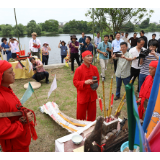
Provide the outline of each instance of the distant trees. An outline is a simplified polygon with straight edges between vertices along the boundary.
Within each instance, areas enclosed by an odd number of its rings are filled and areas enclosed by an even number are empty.
[[[35,24],[37,23],[33,20],[31,20],[27,25],[26,27],[27,35],[31,35],[31,33],[35,32],[38,34],[36,35],[41,35],[41,30],[42,32],[41,26],[39,24]]]
[[[149,25],[150,19],[148,17],[147,19],[143,21],[139,27],[144,29],[148,27]]]
[[[51,32],[58,33],[58,30],[59,24],[57,20],[49,19],[51,20],[46,20],[43,26],[45,31],[47,32]]]
[[[130,32],[134,32],[135,31],[135,27],[133,23],[129,21],[129,22],[126,23],[122,25],[121,31]]]
[[[19,36],[23,36],[24,35],[25,27],[24,25],[20,24],[18,24],[16,28],[16,24],[13,28],[14,28],[14,32],[17,37],[19,34]],[[18,35],[17,33],[18,30]]]
[[[8,24],[4,25],[1,26],[2,36],[11,36],[12,34],[11,35],[12,27],[12,26]]]

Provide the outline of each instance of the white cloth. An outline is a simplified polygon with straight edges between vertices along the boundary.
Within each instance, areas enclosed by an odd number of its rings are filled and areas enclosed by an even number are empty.
[[[105,78],[105,69],[107,69],[108,59],[100,59],[101,73],[103,78],[104,76]]]
[[[40,40],[36,38],[35,40],[31,39],[29,42],[29,50],[30,48],[32,52],[38,52],[38,48],[34,48],[33,45],[33,43],[36,43],[37,45],[41,45],[41,44]]]
[[[129,52],[132,56],[134,58],[135,57],[139,57],[140,51],[139,53],[137,49],[136,46],[132,48],[129,50]],[[132,63],[131,67],[132,67],[136,69],[140,69],[142,68],[138,66],[138,63],[139,59],[136,59],[132,61]],[[145,50],[145,48],[143,48],[141,49]]]
[[[101,37],[97,38],[99,37],[95,37],[94,40],[95,45],[96,43],[97,48],[98,46],[101,41]]]
[[[16,41],[13,42],[15,43],[11,43],[10,41],[11,51],[13,53],[19,52],[19,45],[18,47],[19,43]]]
[[[50,89],[48,93],[48,98],[49,98],[51,94],[57,87],[56,74],[55,75],[55,76]]]

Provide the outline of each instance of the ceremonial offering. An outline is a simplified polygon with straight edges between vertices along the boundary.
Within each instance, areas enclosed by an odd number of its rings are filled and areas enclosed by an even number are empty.
[[[83,139],[84,138],[80,135],[74,135],[72,138],[72,142],[77,145],[81,143]]]
[[[37,82],[30,82],[32,86],[33,89],[37,89],[41,87],[41,83]],[[25,90],[26,89],[28,88],[28,84],[27,82],[24,86]]]

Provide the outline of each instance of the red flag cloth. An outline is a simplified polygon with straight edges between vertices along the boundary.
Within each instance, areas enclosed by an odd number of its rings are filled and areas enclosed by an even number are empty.
[[[23,68],[19,62],[18,62],[15,68],[15,69],[19,69],[17,68],[22,69],[23,69]]]
[[[114,95],[112,92],[111,103],[111,107],[113,105]]]
[[[102,101],[100,97],[99,99],[99,103],[101,111],[102,111],[103,106],[102,105]]]
[[[160,152],[160,131],[150,140],[149,145],[150,143],[151,152]]]
[[[141,98],[141,103],[138,108],[139,116],[141,120],[143,117],[144,111],[145,113],[144,105],[144,101],[147,99],[149,99],[153,83],[153,77],[150,75],[148,75],[145,80],[141,87],[141,89],[139,94],[139,98]]]
[[[153,67],[156,68],[157,68],[158,62],[159,61],[150,61],[152,62],[148,65]]]
[[[88,50],[82,53],[82,57],[84,57],[88,55],[92,55],[92,57],[93,57],[92,53]]]
[[[8,62],[5,60],[0,60],[0,84],[1,86],[2,77],[4,72],[13,66]]]
[[[28,150],[31,140],[31,135],[34,140],[37,139],[37,135],[34,126],[35,128],[35,124],[32,122],[26,124],[22,124],[19,120],[20,117],[18,116],[14,117],[10,117],[0,118],[0,141],[2,149],[2,151],[7,152],[12,152],[29,151],[29,148]],[[10,87],[9,88],[1,86],[0,87],[0,113],[11,112],[15,112],[19,111],[17,107],[16,106],[21,104],[19,100]],[[27,110],[29,109],[27,109],[23,107],[22,110]],[[24,113],[23,111],[21,112]]]
[[[40,48],[40,45],[33,45],[34,48]]]

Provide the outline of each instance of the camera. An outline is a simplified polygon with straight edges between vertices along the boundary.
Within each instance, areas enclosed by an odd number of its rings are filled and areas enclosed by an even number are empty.
[[[36,66],[33,66],[33,71],[36,71],[37,70]]]
[[[148,54],[152,51],[148,49],[146,50],[141,49],[139,56],[139,58],[143,58],[144,59],[147,55],[148,57]]]

